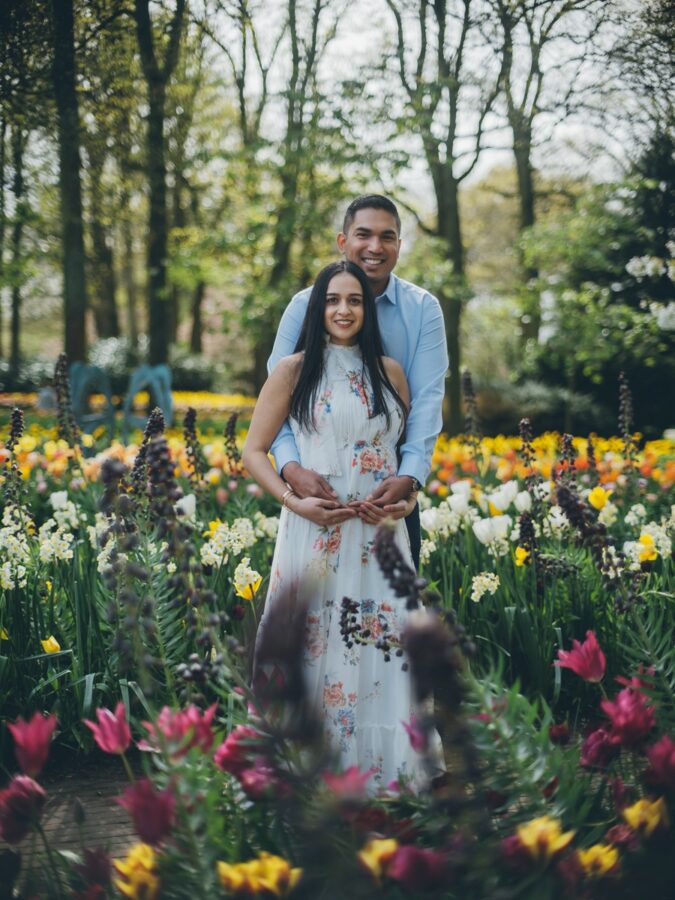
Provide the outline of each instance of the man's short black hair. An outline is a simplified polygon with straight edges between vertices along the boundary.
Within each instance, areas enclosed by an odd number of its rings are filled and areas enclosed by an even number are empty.
[[[396,205],[389,199],[383,195],[375,194],[366,194],[358,197],[350,203],[345,213],[343,225],[343,233],[347,234],[357,212],[363,209],[380,209],[384,210],[392,215],[396,222],[397,231],[400,237],[401,227],[401,220]]]

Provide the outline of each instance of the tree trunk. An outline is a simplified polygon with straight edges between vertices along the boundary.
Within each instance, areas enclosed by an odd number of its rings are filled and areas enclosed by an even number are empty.
[[[516,169],[519,199],[519,229],[521,233],[535,223],[535,195],[533,171],[531,160],[531,135],[527,129],[518,127],[514,122],[512,126],[514,143],[513,147]],[[528,301],[521,327],[523,340],[533,339],[537,341],[541,322],[541,311],[538,293],[528,289]],[[530,282],[538,277],[537,269],[527,266],[523,257],[522,248],[519,247],[520,266],[526,287]]]
[[[54,40],[54,57],[52,74],[58,114],[59,170],[59,182],[61,206],[64,286],[64,322],[65,352],[71,362],[84,360],[86,355],[85,321],[86,299],[85,255],[83,232],[79,118],[76,84],[73,9],[73,0],[52,0]]]
[[[138,43],[142,66],[148,89],[149,114],[147,118],[146,161],[149,189],[148,286],[148,327],[150,335],[149,362],[153,365],[167,362],[169,342],[169,294],[167,287],[168,221],[166,179],[166,153],[164,128],[166,92],[166,86],[176,65],[186,0],[176,0],[176,6],[169,28],[164,62],[160,65],[158,57],[159,46],[155,46],[149,9],[149,0],[135,0],[134,9]]]
[[[443,308],[449,359],[449,376],[447,392],[447,407],[444,411],[444,428],[451,436],[460,433],[463,427],[463,419],[461,407],[461,352],[460,331],[462,307],[462,296],[465,277],[465,258],[461,230],[461,220],[459,204],[459,185],[445,166],[443,171],[435,181],[437,194],[438,228],[440,236],[444,239],[448,249],[448,257],[452,263],[454,280],[458,295],[444,297]]]
[[[121,280],[125,297],[127,333],[132,355],[136,352],[138,345],[138,336],[137,295],[133,261],[134,257],[134,244],[133,239],[132,216],[129,206],[130,198],[126,187],[122,192],[120,203],[122,214],[121,228],[122,252]]]
[[[190,349],[191,353],[198,354],[202,354],[202,339],[203,325],[202,316],[203,302],[206,286],[204,281],[200,279],[195,288],[192,300],[192,324],[190,342]]]
[[[459,297],[439,297],[444,316],[450,365],[450,374],[446,396],[446,407],[443,411],[444,428],[451,436],[463,432],[463,423],[461,391],[461,369],[460,364],[461,354],[460,327],[461,323],[462,301]]]
[[[15,203],[14,220],[12,231],[12,274],[11,307],[10,360],[9,370],[12,382],[17,379],[20,360],[20,332],[21,286],[20,276],[21,264],[21,249],[24,221],[24,205],[23,198],[24,190],[23,157],[25,142],[25,136],[16,123],[12,130],[12,163],[14,172],[12,189]]]
[[[102,182],[104,157],[100,146],[93,146],[99,139],[94,137],[89,152],[91,189],[90,198],[91,220],[90,228],[92,248],[90,283],[92,289],[91,303],[95,319],[97,333],[99,338],[118,337],[120,333],[116,299],[116,281],[111,237],[103,223],[103,187]]]
[[[4,357],[3,350],[4,343],[3,338],[3,307],[2,302],[4,291],[4,274],[5,220],[5,167],[6,129],[7,123],[4,114],[0,120],[0,359]]]

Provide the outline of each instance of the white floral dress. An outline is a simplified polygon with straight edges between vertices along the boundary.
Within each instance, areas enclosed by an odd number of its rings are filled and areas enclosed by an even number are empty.
[[[381,649],[355,644],[348,649],[340,633],[341,600],[344,596],[359,602],[362,625],[376,638],[387,622],[389,634],[400,635],[405,614],[404,601],[396,598],[382,575],[373,550],[376,527],[355,518],[336,526],[319,526],[283,508],[271,572],[266,611],[291,588],[309,580],[312,600],[307,618],[304,669],[309,695],[323,716],[325,730],[340,755],[342,765],[374,770],[373,783],[385,786],[402,774],[414,784],[422,783],[421,758],[412,748],[402,721],[409,722],[414,711],[409,673],[402,671],[402,659],[394,655],[386,662]],[[368,418],[372,398],[358,348],[326,344],[323,376],[314,410],[317,430],[307,433],[291,420],[302,465],[317,471],[329,481],[343,502],[365,498],[380,481],[397,472],[396,445],[403,427],[403,417],[396,403],[390,400],[390,427],[384,415]],[[396,541],[412,567],[406,524],[402,519],[396,522]]]

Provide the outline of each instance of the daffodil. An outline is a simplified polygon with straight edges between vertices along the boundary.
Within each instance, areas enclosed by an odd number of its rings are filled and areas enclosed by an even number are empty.
[[[534,859],[539,862],[547,862],[555,855],[568,846],[574,836],[575,831],[562,832],[560,820],[547,816],[542,816],[518,827],[517,834],[520,841]]]
[[[51,635],[45,640],[41,640],[40,642],[45,653],[55,653],[60,651],[61,647],[59,643],[53,635]]]
[[[616,870],[619,860],[619,854],[618,850],[615,846],[608,844],[596,844],[585,850],[578,851],[578,859],[587,877],[597,878],[608,874]]]
[[[668,811],[663,796],[654,802],[644,798],[638,801],[631,806],[624,809],[622,814],[627,823],[635,830],[649,836],[660,826],[668,827],[669,823]]]
[[[233,580],[236,594],[246,600],[253,600],[262,582],[262,576],[256,571],[250,568],[250,558],[244,557],[235,569]]]
[[[654,537],[648,533],[644,533],[639,536],[638,543],[640,546],[638,551],[638,555],[640,562],[654,561],[658,556],[658,552],[655,545]]]

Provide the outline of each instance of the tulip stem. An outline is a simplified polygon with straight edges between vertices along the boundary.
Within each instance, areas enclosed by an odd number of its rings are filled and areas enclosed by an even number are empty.
[[[55,860],[50,844],[44,831],[40,823],[36,821],[36,829],[40,835],[48,858],[49,864],[59,889],[59,896],[66,896],[61,880],[60,872]]]
[[[131,783],[135,783],[135,777],[125,753],[121,752],[121,757],[126,773]]]

